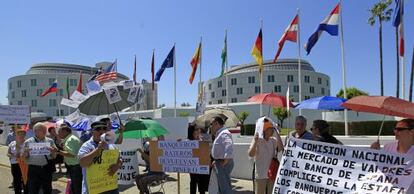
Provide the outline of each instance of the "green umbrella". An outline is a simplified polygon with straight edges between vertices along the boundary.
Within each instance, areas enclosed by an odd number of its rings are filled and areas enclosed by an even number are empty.
[[[154,120],[148,119],[136,119],[130,121],[126,123],[124,132],[123,134],[125,138],[136,139],[147,138],[158,137],[169,133],[168,132],[161,124]]]

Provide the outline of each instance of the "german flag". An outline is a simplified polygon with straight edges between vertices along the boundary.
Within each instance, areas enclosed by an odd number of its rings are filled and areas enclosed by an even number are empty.
[[[261,73],[263,69],[263,61],[262,44],[262,29],[260,29],[259,33],[256,40],[251,52],[251,54],[255,59],[259,66],[259,72]]]
[[[189,83],[192,84],[193,81],[197,70],[198,64],[200,63],[201,59],[201,49],[202,45],[201,42],[200,42],[198,47],[195,52],[192,58],[190,63],[192,67],[192,71],[189,79]]]

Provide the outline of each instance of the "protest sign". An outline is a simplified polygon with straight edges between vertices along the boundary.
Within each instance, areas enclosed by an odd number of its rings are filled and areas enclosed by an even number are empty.
[[[81,102],[71,100],[66,98],[62,98],[61,103],[62,105],[67,106],[73,108],[78,108],[78,107],[80,103]]]
[[[109,104],[113,104],[122,100],[122,99],[118,90],[117,86],[113,86],[109,87],[104,89],[104,90],[109,103]]]
[[[128,150],[124,151],[120,151],[122,152],[120,154],[123,161],[122,167],[118,170],[118,184],[123,185],[129,185],[134,183],[135,181],[135,176],[137,175],[138,165],[137,151],[135,150]]]
[[[139,88],[140,90],[139,86],[132,86],[134,87],[130,88],[129,94],[127,100],[132,103],[135,103],[139,92]]]
[[[87,99],[87,96],[84,95],[80,92],[76,90],[75,90],[70,97],[71,100],[77,102],[81,103],[82,102]]]
[[[124,90],[132,88],[134,85],[134,81],[132,80],[124,80],[123,82],[122,80],[123,88]]]
[[[398,154],[394,154],[380,150],[376,150],[325,143],[314,141],[294,139],[290,138],[282,157],[273,192],[274,194],[295,193],[328,193],[332,194],[355,193],[373,193],[380,194],[407,193],[407,189],[413,181],[414,161],[412,156]]]
[[[43,142],[41,143],[30,143],[28,144],[29,148],[29,155],[33,156],[40,155],[50,155],[50,147],[51,147],[49,142]]]
[[[92,95],[101,91],[102,91],[101,87],[99,82],[95,80],[90,80],[92,81],[88,81],[86,85],[88,93],[88,95]]]
[[[111,150],[106,150],[102,151],[102,153],[100,157],[94,159],[94,161],[86,170],[86,177],[88,189],[89,194],[96,194],[116,189],[118,186],[117,181],[118,177],[116,173],[111,177],[108,173],[108,168],[112,165],[117,163],[119,156],[119,150],[115,149]]]
[[[150,141],[150,166],[152,171],[165,172],[177,172],[184,173],[205,174],[209,174],[210,156],[210,151],[208,142],[202,141]]]
[[[30,110],[29,106],[23,105],[0,105],[0,121],[3,121],[4,123],[13,124],[25,124],[30,123]]]

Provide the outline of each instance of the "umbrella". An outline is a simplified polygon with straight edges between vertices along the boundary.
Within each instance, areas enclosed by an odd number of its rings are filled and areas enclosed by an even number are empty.
[[[222,117],[225,122],[224,126],[227,127],[236,127],[239,122],[239,120],[235,112],[232,109],[217,107],[215,108],[209,108],[201,115],[196,118],[195,121],[196,126],[203,128],[205,128],[209,127],[210,123],[211,120],[215,117]]]
[[[366,112],[370,113],[383,114],[384,116],[378,136],[378,140],[381,133],[385,117],[385,115],[402,117],[414,119],[414,104],[405,100],[389,96],[358,96],[353,98],[342,104],[342,106],[348,109],[359,112]]]
[[[286,98],[285,96],[280,96],[274,93],[262,93],[251,97],[246,101],[251,102],[257,102],[261,104],[265,104],[274,106],[279,107],[287,107]],[[294,107],[294,106],[290,100],[289,103],[289,107]]]
[[[300,104],[295,107],[295,109],[304,109],[323,110],[344,110],[344,108],[340,105],[346,101],[346,99],[345,98],[341,98],[329,96],[322,96],[320,97],[312,98],[301,102]]]
[[[148,119],[133,119],[126,123],[124,132],[123,134],[124,138],[135,139],[147,138],[158,137],[169,133],[168,132],[161,124],[154,120]]]

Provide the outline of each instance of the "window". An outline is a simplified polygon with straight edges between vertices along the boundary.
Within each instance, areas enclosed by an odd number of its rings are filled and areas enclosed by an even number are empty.
[[[218,100],[218,104],[222,104],[224,102],[222,100]]]
[[[231,85],[237,85],[237,79],[236,78],[232,78],[231,81]]]
[[[208,86],[209,91],[210,90],[212,89],[212,85],[210,83]]]
[[[310,86],[309,91],[310,93],[314,93],[314,87],[312,86]]]
[[[255,86],[255,91],[256,95],[258,93],[260,93],[260,86]]]
[[[311,99],[310,98],[310,96],[305,96],[305,100]]]
[[[222,81],[220,81],[222,80],[218,81],[217,86],[219,88],[223,87],[222,86]]]
[[[231,98],[231,103],[236,103],[237,102],[237,98]]]
[[[325,88],[321,88],[321,94],[324,95],[325,95]]]
[[[287,78],[287,82],[293,82],[294,81],[293,76],[294,75],[288,75]]]
[[[9,102],[9,105],[13,105],[13,103],[11,102]]]
[[[254,83],[255,83],[255,77],[253,76],[249,76],[248,78],[248,82],[249,84]]]
[[[9,90],[12,89],[12,82],[10,82],[9,85]]]
[[[296,93],[300,92],[299,91],[299,87],[300,86],[296,85],[293,87],[293,92]]]
[[[31,106],[33,107],[37,107],[37,100],[31,100]]]
[[[21,97],[26,97],[26,90],[22,90],[21,93]]]
[[[15,92],[13,90],[11,94],[12,99],[16,98],[15,97]]]
[[[41,89],[37,89],[37,96],[41,96],[41,95],[43,92],[43,90]]]
[[[207,103],[210,105],[213,103],[210,101]]]
[[[305,80],[304,78],[305,82],[305,83],[309,83],[310,81],[310,77],[308,76],[304,76]]]
[[[22,86],[22,82],[20,81],[21,80],[17,81],[17,87],[20,88]]]
[[[22,101],[18,101],[17,104],[18,105],[22,105]]]
[[[319,76],[318,79],[318,84],[322,84],[322,80]]]
[[[49,99],[49,106],[52,107],[56,107],[57,103],[56,99]]]
[[[222,90],[222,96],[226,96],[226,90]]]
[[[211,98],[215,98],[215,92],[211,92]]]
[[[274,80],[274,75],[268,75],[267,78],[268,82],[274,82],[275,78]]]
[[[329,86],[329,80],[326,80],[326,86]]]
[[[62,89],[58,89],[56,93],[56,96],[64,96],[64,90]]]
[[[63,115],[64,115],[64,110],[60,110],[60,114],[59,115],[59,110],[56,110],[56,116]]]
[[[281,92],[281,85],[278,85],[274,86],[274,92],[279,93]]]
[[[238,95],[243,94],[243,88],[237,88],[236,91],[237,96]]]
[[[55,78],[49,78],[49,85],[51,85],[57,80]]]
[[[31,86],[37,86],[37,80],[35,79],[31,79]]]
[[[77,86],[77,79],[70,79],[69,81],[69,85],[72,86]]]

